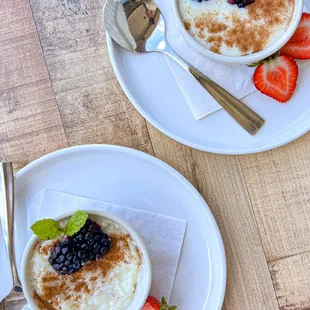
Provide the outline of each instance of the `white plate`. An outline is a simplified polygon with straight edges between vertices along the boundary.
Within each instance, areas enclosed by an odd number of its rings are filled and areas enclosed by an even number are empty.
[[[300,77],[296,93],[288,104],[281,104],[257,91],[245,98],[244,102],[251,107],[265,119],[266,123],[260,131],[253,137],[244,130],[223,110],[215,113],[201,120],[196,121],[181,92],[163,55],[158,53],[137,54],[126,51],[113,42],[107,33],[107,42],[110,58],[115,72],[121,86],[129,99],[138,111],[154,126],[166,135],[179,142],[194,148],[214,153],[229,154],[243,154],[260,152],[275,148],[290,142],[304,134],[310,130],[310,107],[309,103],[310,91],[308,84],[310,77],[310,70],[309,65],[300,69]],[[310,0],[305,0],[306,4],[310,4]]]
[[[199,310],[212,310],[221,309],[224,297],[226,282],[226,265],[224,249],[220,233],[211,212],[203,199],[193,186],[178,172],[158,159],[144,153],[123,147],[103,145],[89,145],[64,149],[45,156],[30,164],[16,174],[16,218],[18,242],[16,254],[19,263],[22,253],[27,241],[25,222],[29,205],[40,203],[34,198],[43,188],[48,188],[123,205],[184,219],[188,221],[184,244],[172,294],[171,302],[178,305],[180,310],[194,309]],[[9,282],[1,280],[1,284]]]

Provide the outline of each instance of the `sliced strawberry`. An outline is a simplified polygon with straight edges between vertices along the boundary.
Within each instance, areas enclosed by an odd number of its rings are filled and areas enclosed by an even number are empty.
[[[295,59],[310,59],[310,14],[308,13],[303,13],[302,16],[301,20],[298,27],[296,31],[292,37],[286,45],[280,50],[282,56],[283,55],[289,56]]]
[[[143,306],[142,310],[159,310],[161,305],[161,304],[155,297],[151,296],[149,296],[146,301],[145,305]]]
[[[298,67],[295,61],[291,57],[283,56],[279,56],[278,58],[274,59],[263,64],[257,67],[253,77],[253,81],[255,86],[258,90],[264,94],[273,98],[282,103],[287,102],[292,96],[295,90],[298,76]]]
[[[155,297],[151,296],[149,296],[146,301],[145,305],[143,306],[142,310],[174,310],[178,307],[174,306],[171,306],[169,307],[164,297],[162,298],[162,302],[158,301]]]

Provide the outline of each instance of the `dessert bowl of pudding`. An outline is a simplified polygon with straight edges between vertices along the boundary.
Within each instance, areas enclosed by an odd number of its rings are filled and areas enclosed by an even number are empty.
[[[142,240],[130,225],[114,214],[100,210],[87,210],[86,212],[80,211],[59,215],[56,220],[47,219],[36,222],[31,228],[38,236],[33,235],[29,241],[24,252],[21,269],[21,279],[27,301],[32,309],[61,309],[136,310],[142,308],[149,293],[151,284],[151,265],[147,250]]]
[[[201,54],[210,59],[218,62],[234,64],[249,64],[257,62],[270,56],[280,50],[289,40],[293,35],[300,21],[303,9],[303,0],[172,0],[173,4],[173,9],[176,21],[184,38],[188,45]]]

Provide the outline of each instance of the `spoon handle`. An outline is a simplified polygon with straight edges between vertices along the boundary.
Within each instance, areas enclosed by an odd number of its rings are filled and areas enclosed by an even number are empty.
[[[259,115],[216,83],[201,72],[191,65],[185,60],[178,55],[171,49],[167,43],[166,44],[165,48],[161,50],[163,52],[168,55],[176,61],[196,79],[211,95],[243,128],[252,135],[255,135],[265,122]]]
[[[5,162],[1,164],[2,195],[3,194],[2,200],[1,219],[2,228],[4,237],[5,244],[7,251],[12,275],[14,290],[17,292],[21,292],[22,290],[20,282],[17,271],[14,252],[14,178],[12,164],[11,162]]]

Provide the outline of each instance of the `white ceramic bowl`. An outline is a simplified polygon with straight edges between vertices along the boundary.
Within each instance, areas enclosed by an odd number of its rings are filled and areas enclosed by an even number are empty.
[[[231,64],[250,64],[259,61],[268,57],[276,52],[282,48],[289,40],[295,32],[298,25],[300,21],[303,10],[304,0],[295,0],[295,7],[293,17],[290,25],[285,33],[281,38],[268,48],[258,52],[249,55],[239,56],[227,56],[218,54],[213,52],[202,45],[197,41],[194,38],[186,29],[182,20],[181,15],[179,11],[179,0],[172,0],[175,19],[184,38],[188,45],[204,56],[214,61]]]
[[[132,303],[130,305],[126,310],[136,310],[142,308],[149,294],[151,285],[151,265],[148,253],[146,248],[142,240],[134,229],[127,223],[119,217],[111,213],[103,211],[100,209],[93,209],[89,210],[85,210],[86,214],[102,217],[110,220],[115,222],[124,227],[135,241],[142,255],[143,265],[141,272],[141,280],[137,286]],[[34,234],[30,239],[25,249],[23,256],[21,268],[21,281],[25,296],[30,306],[33,310],[39,309],[36,303],[33,298],[33,292],[27,276],[27,265],[32,253],[34,247],[38,239]],[[65,213],[54,218],[57,220],[62,220],[67,218],[72,215],[72,210],[71,212]]]

